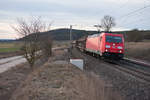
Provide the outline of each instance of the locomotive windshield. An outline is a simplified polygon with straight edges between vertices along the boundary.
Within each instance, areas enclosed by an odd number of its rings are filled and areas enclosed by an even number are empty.
[[[107,35],[106,38],[106,42],[121,43],[122,43],[122,37],[118,36],[111,36]]]

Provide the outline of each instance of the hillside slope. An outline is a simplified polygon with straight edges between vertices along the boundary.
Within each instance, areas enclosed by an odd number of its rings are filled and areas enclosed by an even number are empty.
[[[63,29],[58,29],[45,32],[39,33],[38,34],[38,35],[41,39],[43,36],[43,40],[45,37],[52,37],[53,40],[61,41],[66,40],[70,40],[70,29],[65,29],[65,28]],[[140,41],[144,39],[150,39],[150,31],[146,30],[148,31],[130,30],[132,31],[122,31],[110,32],[113,33],[119,33],[117,34],[121,33],[124,34],[126,42],[127,41],[136,41],[140,40]],[[96,34],[99,32],[95,31],[90,31],[82,30],[72,29],[72,39],[75,40],[76,40],[84,36],[93,35],[91,34]],[[34,36],[34,34],[30,35],[26,37],[25,38],[30,37],[30,38]],[[18,40],[23,40],[24,38],[22,38]]]

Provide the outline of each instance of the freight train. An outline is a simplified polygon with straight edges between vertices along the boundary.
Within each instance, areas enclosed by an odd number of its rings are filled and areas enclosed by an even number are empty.
[[[123,34],[106,33],[105,33],[100,33],[102,34],[96,34],[85,37],[76,41],[75,43],[76,47],[77,47],[82,51],[86,52],[87,53],[93,53],[91,54],[96,55],[107,58],[120,59],[122,59],[124,55],[124,39]]]

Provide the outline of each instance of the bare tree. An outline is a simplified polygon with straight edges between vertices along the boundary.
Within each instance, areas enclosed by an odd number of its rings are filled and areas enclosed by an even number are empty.
[[[41,45],[42,54],[44,57],[44,58],[48,59],[47,58],[51,56],[52,52],[52,44],[53,42],[51,37],[47,34],[47,35],[42,36],[40,40],[42,40]]]
[[[22,37],[23,43],[23,45],[22,50],[24,54],[24,56],[28,62],[31,68],[33,69],[33,65],[34,67],[35,62],[39,57],[40,59],[40,55],[39,51],[41,47],[40,48],[41,44],[40,46],[41,43],[40,38],[38,34],[41,32],[49,30],[49,28],[51,24],[47,24],[42,21],[41,18],[42,17],[33,17],[29,20],[19,19],[17,19],[17,23],[18,23],[17,27],[13,27],[12,25],[12,28]]]
[[[101,30],[101,28],[102,26],[98,24],[93,26],[96,27],[98,31],[98,34]]]
[[[101,25],[104,30],[104,31],[109,32],[113,26],[114,27],[116,24],[114,18],[108,15],[104,16],[104,17],[101,21]]]

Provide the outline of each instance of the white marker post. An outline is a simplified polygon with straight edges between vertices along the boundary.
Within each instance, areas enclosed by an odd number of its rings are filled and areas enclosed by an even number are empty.
[[[83,64],[83,59],[70,59],[70,63],[76,66],[82,70],[83,70],[84,62]]]

